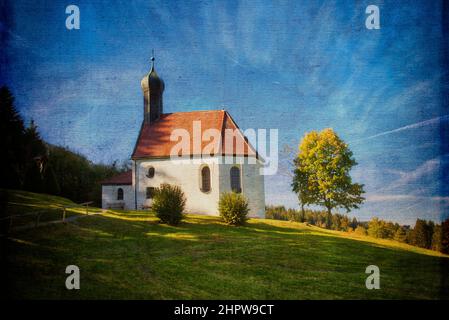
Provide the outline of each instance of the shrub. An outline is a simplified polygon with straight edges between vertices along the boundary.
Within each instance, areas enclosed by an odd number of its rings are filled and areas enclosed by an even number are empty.
[[[249,211],[248,204],[247,200],[242,194],[233,192],[225,192],[220,195],[219,204],[219,209],[220,215],[226,223],[233,225],[243,225],[247,219],[247,215]]]
[[[360,225],[359,226],[358,225],[354,231],[356,234],[361,235],[367,235],[367,231],[366,228]]]
[[[172,225],[176,225],[183,219],[184,215],[184,211],[186,200],[185,196],[181,188],[177,186],[173,186],[169,184],[163,184],[158,188],[156,189],[154,194],[153,201],[152,209],[156,216],[164,223]]]

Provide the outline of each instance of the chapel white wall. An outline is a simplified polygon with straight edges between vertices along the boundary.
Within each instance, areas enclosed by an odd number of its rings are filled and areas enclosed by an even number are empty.
[[[249,163],[249,158],[245,157],[237,157],[232,159],[232,163],[226,163],[231,161],[230,157],[226,162],[226,158],[222,158],[223,162],[220,166],[220,192],[227,192],[231,191],[230,171],[233,166],[239,167],[241,176],[241,182],[242,194],[247,198],[250,210],[249,216],[254,217],[265,218],[265,203],[264,180],[264,176],[260,174],[261,163],[252,158],[253,163]]]
[[[137,194],[137,208],[141,209],[143,205],[147,206],[151,205],[151,200],[146,199],[146,187],[159,187],[162,183],[167,183],[180,186],[186,197],[186,213],[193,213],[211,215],[218,215],[219,185],[219,176],[218,171],[219,169],[216,158],[198,159],[196,163],[192,163],[192,159],[183,159],[176,163],[168,159],[136,160],[137,178],[138,187]],[[203,165],[208,165],[210,169],[211,179],[211,188],[210,192],[205,193],[200,190],[200,171]],[[150,166],[155,167],[155,174],[153,178],[148,178],[146,175]]]
[[[134,196],[133,189],[131,185],[102,185],[102,209],[106,209],[115,204],[123,204],[125,209],[134,209]],[[117,200],[117,193],[119,188],[123,188],[123,200]]]
[[[255,163],[248,163],[248,158],[244,157],[233,158],[232,163],[226,163],[225,157],[212,157],[200,159],[183,159],[179,160],[175,163],[168,158],[162,159],[135,160],[135,166],[132,167],[137,169],[137,179],[133,170],[133,184],[137,181],[137,209],[142,209],[142,207],[151,205],[151,200],[146,199],[146,187],[159,187],[163,182],[180,186],[186,197],[186,213],[193,213],[211,215],[219,215],[218,206],[219,196],[222,192],[231,191],[230,178],[230,171],[233,166],[238,166],[241,170],[241,176],[242,192],[248,199],[250,210],[249,216],[264,218],[265,214],[264,176],[260,174],[261,165],[259,161],[252,161]],[[200,191],[200,170],[205,165],[209,165],[211,176],[211,191],[207,193]],[[148,170],[152,165],[155,169],[155,174],[153,178],[146,177]],[[134,201],[129,208],[134,208]]]

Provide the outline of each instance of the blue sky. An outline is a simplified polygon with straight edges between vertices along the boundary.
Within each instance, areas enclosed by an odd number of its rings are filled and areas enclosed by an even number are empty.
[[[34,119],[45,139],[51,143],[67,146],[96,162],[122,161],[130,156],[142,119],[141,77],[149,70],[151,49],[156,51],[156,69],[165,82],[164,111],[169,112],[226,108],[242,128],[279,128],[281,167],[278,175],[266,177],[266,203],[297,207],[296,197],[290,190],[289,161],[301,138],[308,131],[332,127],[350,146],[359,165],[352,171],[354,180],[365,184],[367,200],[361,209],[350,213],[363,220],[375,216],[412,225],[417,217],[438,220],[449,216],[449,193],[447,174],[449,166],[448,134],[448,73],[447,10],[440,1],[153,1],[146,1],[44,1],[9,1],[2,7],[7,16],[1,21],[2,53],[6,66],[2,66],[1,84],[7,84],[16,96],[16,104],[25,119]],[[65,9],[68,4],[78,5],[81,13],[81,30],[67,30]],[[371,4],[379,5],[381,30],[365,29],[365,8]]]

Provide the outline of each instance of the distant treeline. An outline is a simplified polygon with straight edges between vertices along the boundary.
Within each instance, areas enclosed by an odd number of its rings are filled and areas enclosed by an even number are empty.
[[[116,174],[126,168],[119,168],[115,165],[94,164],[82,155],[73,152],[65,148],[48,144],[40,136],[36,125],[32,120],[29,126],[25,126],[23,120],[14,105],[14,98],[7,87],[1,87],[0,92],[0,148],[2,152],[0,168],[0,188],[16,189],[62,196],[78,202],[94,201],[96,206],[101,206],[101,190],[100,181]]]
[[[449,253],[449,219],[447,219],[441,224],[437,224],[433,222],[420,219],[417,220],[414,228],[396,223],[382,220],[377,218],[373,218],[368,222],[362,222],[341,214],[330,214],[326,211],[321,211],[306,209],[304,211],[292,209],[287,209],[283,206],[266,206],[266,218],[273,219],[290,221],[303,222],[323,228],[334,230],[350,232],[354,232],[361,235],[366,235],[377,238],[390,239],[416,246],[433,250],[445,253]]]

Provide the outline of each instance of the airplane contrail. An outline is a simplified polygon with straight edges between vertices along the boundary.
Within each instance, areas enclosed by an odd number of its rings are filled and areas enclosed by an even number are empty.
[[[386,135],[403,131],[411,129],[414,129],[423,127],[434,124],[438,124],[439,122],[448,121],[449,119],[449,115],[444,115],[439,117],[438,117],[427,120],[420,122],[408,125],[391,130],[383,132],[364,138],[360,139],[359,141],[372,139],[375,138]]]

